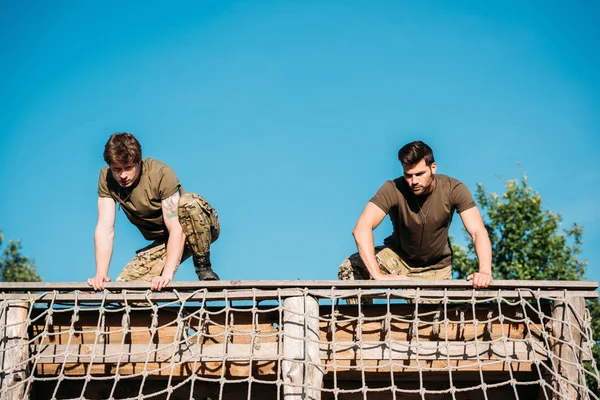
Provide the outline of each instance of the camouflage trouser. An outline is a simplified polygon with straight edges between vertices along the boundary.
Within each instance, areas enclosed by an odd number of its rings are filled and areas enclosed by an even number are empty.
[[[443,268],[428,269],[426,268],[412,268],[395,252],[391,248],[384,246],[377,246],[375,249],[375,257],[383,274],[390,274],[405,275],[412,279],[441,280],[449,280],[452,276],[452,270],[451,265]],[[372,278],[362,259],[358,253],[351,254],[351,256],[344,260],[339,269],[338,276],[339,280],[368,280]],[[357,304],[357,299],[347,299],[348,304]]]
[[[186,240],[181,262],[192,256],[194,257],[194,265],[196,269],[206,265],[210,266],[210,245],[219,237],[220,227],[217,213],[202,197],[194,193],[186,193],[181,196],[178,206],[178,215]],[[166,257],[166,241],[157,241],[138,251],[136,255],[125,267],[115,281],[150,281],[156,276],[160,275],[165,265]]]

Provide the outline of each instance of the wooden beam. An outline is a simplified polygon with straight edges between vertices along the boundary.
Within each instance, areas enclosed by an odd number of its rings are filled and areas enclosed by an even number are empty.
[[[364,342],[360,343],[352,342],[345,343],[321,344],[321,357],[328,362],[333,362],[333,355],[335,351],[335,360],[353,360],[359,363],[364,360],[396,361],[415,360],[427,361],[432,360],[494,360],[527,361],[532,362],[536,360],[541,361],[546,360],[548,356],[547,352],[542,343],[536,342],[442,342],[399,342],[393,341],[392,343],[382,342]]]
[[[284,399],[320,400],[323,377],[323,371],[319,354],[319,308],[317,300],[309,296],[286,298],[284,302],[283,329],[283,352],[282,371],[284,386]]]
[[[552,305],[551,337],[549,339],[552,350],[556,357],[551,364],[557,368],[555,370],[561,377],[552,376],[554,387],[557,392],[552,393],[553,399],[562,399],[564,395],[567,399],[577,400],[585,400],[589,398],[587,391],[580,389],[586,387],[585,375],[581,369],[583,351],[585,343],[581,333],[585,331],[584,323],[585,298],[574,298],[567,301],[555,301]]]
[[[0,398],[7,400],[21,400],[30,398],[26,392],[27,380],[29,374],[28,355],[28,340],[27,327],[28,303],[16,303],[2,302],[0,305],[0,336],[2,339],[0,342]]]
[[[175,364],[199,362],[224,362],[247,361],[251,359],[256,361],[277,360],[279,343],[266,343],[257,348],[252,344],[236,344],[226,343],[204,344],[150,344],[128,344],[124,345],[114,344],[107,345],[99,344],[95,346],[91,344],[61,345],[42,345],[38,347],[33,355],[38,365],[68,363],[66,364],[83,363],[113,364],[120,363],[171,363]]]
[[[253,360],[260,361],[277,361],[279,353],[279,343],[266,343],[257,348],[251,344],[216,343],[216,344],[197,344],[165,345],[161,344],[97,345],[44,345],[37,347],[32,355],[38,365],[44,364],[101,363],[111,364],[122,363],[171,363],[245,361]],[[423,342],[393,341],[391,345],[387,342],[357,342],[317,343],[318,355],[316,365],[320,364],[322,360],[327,363],[332,362],[334,351],[336,360],[351,360],[358,361],[367,360],[390,361],[423,360],[500,360],[507,359],[515,361],[545,361],[548,357],[548,352],[540,342]]]
[[[305,294],[303,289],[286,288],[276,290],[238,290],[183,293],[161,292],[128,292],[126,296],[121,293],[98,293],[82,292],[62,293],[54,292],[32,293],[0,293],[0,299],[9,300],[34,301],[38,303],[65,303],[69,302],[88,303],[113,302],[125,304],[125,296],[130,304],[138,302],[145,302],[149,300],[155,302],[193,302],[247,300],[259,301],[283,299],[287,297],[301,296]],[[486,299],[493,300],[497,298],[506,299],[534,299],[538,297],[542,299],[569,297],[582,297],[587,299],[598,298],[598,292],[594,290],[580,290],[572,289],[567,292],[563,290],[484,290],[400,289],[396,288],[390,291],[390,299],[397,301],[404,299],[415,299],[418,293],[421,299],[438,299],[441,304],[443,297],[455,301],[467,302],[473,299]],[[336,301],[357,296],[357,289],[336,289],[332,295],[331,289],[310,289],[308,295],[325,300],[332,298]],[[364,288],[361,293],[363,298],[387,299],[387,292],[383,290]]]
[[[215,290],[246,289],[321,288],[417,288],[451,288],[472,289],[472,283],[465,280],[410,280],[406,281],[388,280],[357,280],[353,281],[331,280],[231,280],[229,281],[203,281],[171,282],[165,291],[178,290],[198,290],[202,289]],[[571,281],[521,280],[494,280],[488,289],[523,289],[594,290],[598,288],[598,281],[581,281],[575,280]],[[90,291],[91,287],[84,282],[0,282],[0,291],[34,291],[71,290]],[[147,282],[109,282],[104,284],[107,290],[149,289],[151,285]]]

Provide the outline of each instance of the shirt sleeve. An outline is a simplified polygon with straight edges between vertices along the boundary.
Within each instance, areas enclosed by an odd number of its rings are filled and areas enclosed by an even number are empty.
[[[393,207],[398,205],[398,198],[395,187],[393,181],[386,181],[383,185],[376,193],[371,199],[370,202],[374,204],[383,211],[388,214]]]
[[[461,182],[457,182],[453,189],[451,193],[451,204],[456,210],[459,214],[467,210],[476,206],[472,196],[468,188]]]
[[[161,200],[163,200],[169,197],[179,190],[180,184],[178,179],[173,169],[165,165],[161,168],[160,179],[159,177],[158,193]]]
[[[107,176],[108,176],[109,167],[105,167],[101,169],[99,178],[98,183],[98,196],[104,198],[108,197],[108,199],[112,197],[108,188]]]

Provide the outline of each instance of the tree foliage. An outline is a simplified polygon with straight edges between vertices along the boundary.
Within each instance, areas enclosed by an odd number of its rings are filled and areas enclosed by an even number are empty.
[[[570,229],[560,230],[562,220],[561,216],[543,208],[541,196],[530,187],[524,175],[521,181],[513,180],[507,181],[505,194],[487,193],[482,184],[478,185],[475,197],[479,205],[492,245],[492,255],[493,275],[495,279],[538,280],[574,280],[583,279],[587,262],[579,259],[581,251],[583,228],[576,223]],[[458,277],[462,278],[477,270],[477,262],[473,245],[469,240],[468,250],[456,245],[453,246],[454,256],[453,269],[458,273]]]
[[[41,276],[37,274],[36,266],[33,260],[21,254],[21,244],[19,240],[15,241],[9,240],[5,246],[4,243],[4,236],[0,230],[0,249],[2,249],[2,253],[0,257],[0,282],[38,282],[42,280]]]
[[[524,175],[520,181],[512,180],[506,181],[506,192],[501,195],[486,192],[484,186],[479,184],[475,194],[492,246],[492,271],[494,279],[541,280],[579,280],[584,278],[587,262],[580,259],[583,231],[583,227],[577,224],[567,229],[560,230],[562,218],[543,207],[541,196],[530,187]],[[479,269],[472,241],[468,241],[468,248],[452,244],[454,254],[453,267],[460,279]],[[587,303],[591,317],[593,337],[597,342],[600,337],[600,303],[595,299]],[[594,393],[598,395],[598,382],[590,375],[586,375],[587,383]],[[600,365],[600,348],[597,344],[593,349],[593,355],[597,365]],[[593,374],[593,366],[586,362],[586,369]]]

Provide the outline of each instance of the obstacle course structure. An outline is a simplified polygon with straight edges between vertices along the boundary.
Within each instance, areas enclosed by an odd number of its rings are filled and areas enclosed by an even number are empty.
[[[490,289],[474,290],[466,281],[224,281],[172,283],[164,292],[150,292],[146,283],[108,283],[106,291],[95,293],[81,283],[0,283],[1,380],[0,399],[415,399],[598,399],[586,384],[586,377],[598,378],[598,371],[592,356],[591,320],[584,301],[597,297],[597,282],[555,281],[494,281]],[[346,304],[354,298],[357,304]]]

